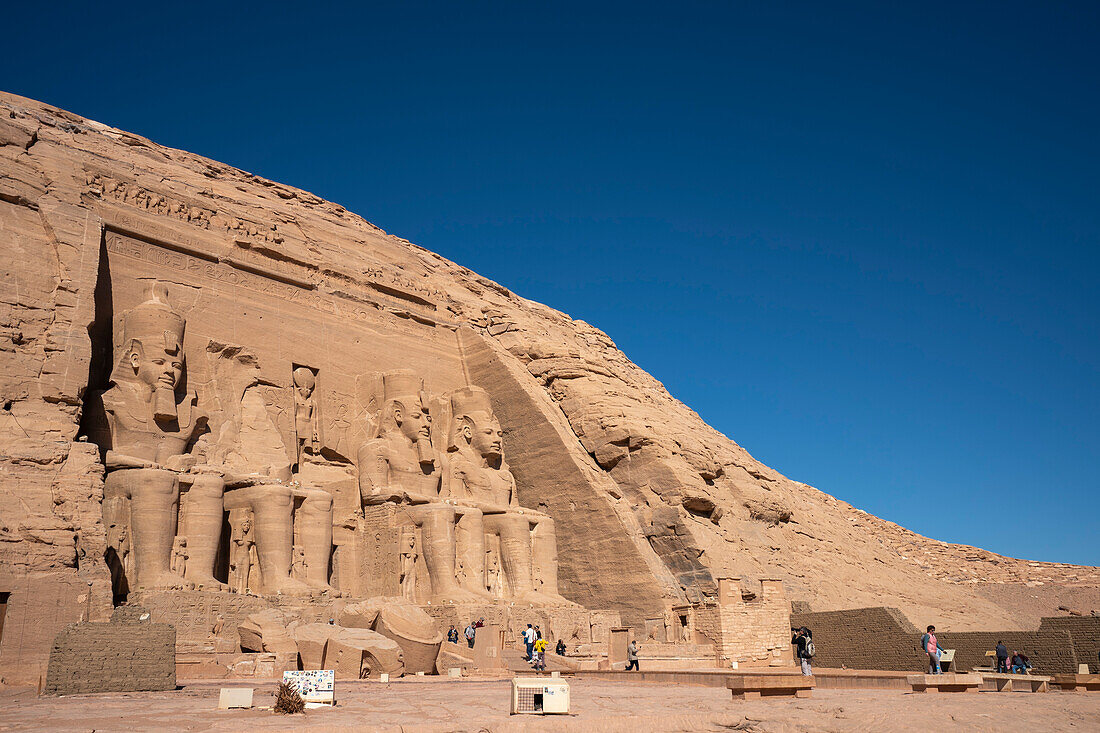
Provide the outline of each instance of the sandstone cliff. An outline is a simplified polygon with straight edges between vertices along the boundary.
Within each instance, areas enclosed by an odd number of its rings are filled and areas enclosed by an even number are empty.
[[[102,468],[96,448],[82,438],[82,401],[110,354],[97,353],[96,331],[105,327],[101,316],[109,231],[162,245],[121,254],[180,269],[180,284],[195,291],[194,308],[202,305],[201,278],[232,270],[220,287],[249,287],[248,278],[261,276],[287,290],[262,296],[282,298],[288,320],[300,306],[324,310],[333,324],[346,315],[374,324],[380,344],[395,330],[429,327],[455,340],[467,382],[488,388],[506,430],[505,441],[523,504],[548,512],[557,522],[562,593],[589,607],[618,607],[633,621],[659,613],[661,608],[714,595],[716,577],[782,578],[791,597],[818,610],[887,605],[901,608],[918,626],[928,621],[956,630],[1031,626],[1040,613],[1096,601],[1100,569],[1010,559],[975,548],[931,541],[777,473],[706,423],[624,355],[600,329],[517,294],[314,195],[21,97],[0,94],[0,245],[5,256],[0,313],[0,436],[0,591],[30,589],[64,595],[72,614],[104,617],[111,604],[103,567]],[[187,260],[190,238],[224,242],[223,254],[200,261]],[[354,456],[354,447],[336,445],[333,451]],[[355,442],[356,428],[350,424],[344,442]]]

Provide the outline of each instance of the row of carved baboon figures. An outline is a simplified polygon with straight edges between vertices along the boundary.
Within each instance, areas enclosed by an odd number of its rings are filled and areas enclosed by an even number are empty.
[[[201,425],[196,395],[181,388],[185,371],[183,347],[185,319],[168,305],[165,286],[156,283],[148,300],[123,314],[120,350],[108,389],[90,397],[89,409],[102,417],[92,435],[105,450],[106,475],[103,511],[117,594],[136,589],[203,588],[267,594],[332,592],[333,542],[333,494],[310,484],[307,471],[279,476],[269,472],[241,472],[211,462],[193,447]],[[548,515],[519,506],[514,479],[502,454],[502,431],[485,389],[464,386],[430,401],[415,373],[402,369],[381,375],[381,404],[369,437],[357,451],[357,521],[387,507],[393,563],[339,564],[340,586],[351,587],[350,576],[392,566],[395,587],[412,601],[477,602],[503,597],[531,603],[566,604],[558,593],[554,525]],[[315,403],[315,373],[301,366],[293,370],[295,466],[321,460]],[[215,578],[228,513],[228,584]],[[431,406],[441,412],[447,427],[433,441]],[[370,547],[361,547],[347,558],[369,556]],[[369,532],[349,532],[353,542],[364,541]]]

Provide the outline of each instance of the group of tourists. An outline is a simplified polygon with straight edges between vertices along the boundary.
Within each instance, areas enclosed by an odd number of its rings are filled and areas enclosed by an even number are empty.
[[[1022,674],[1027,674],[1032,667],[1029,658],[1023,652],[1017,651],[1013,651],[1010,657],[1008,649],[1004,642],[999,640],[995,648],[996,664],[996,671],[999,673],[1007,673]]]
[[[462,634],[466,641],[469,649],[473,649],[475,643],[476,635],[478,629],[484,627],[484,617],[474,621],[472,620],[465,629]],[[459,632],[452,623],[447,633],[447,641],[454,644],[459,644]]]
[[[525,647],[525,653],[524,660],[530,662],[534,670],[545,670],[546,664],[546,651],[548,647],[548,643],[543,637],[541,629],[538,625],[527,624],[527,628],[521,634]],[[477,630],[484,626],[484,617],[475,621],[471,621],[462,633],[467,643],[468,647],[472,649],[475,645]],[[447,634],[447,642],[455,644],[459,643],[460,633],[453,624],[449,628]],[[554,650],[558,655],[565,655],[567,651],[565,641],[559,639]],[[635,668],[637,663],[635,646],[634,656]]]

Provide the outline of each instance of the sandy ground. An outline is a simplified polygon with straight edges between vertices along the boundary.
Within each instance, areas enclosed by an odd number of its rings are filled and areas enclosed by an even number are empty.
[[[992,693],[919,695],[897,691],[817,690],[811,699],[778,698],[733,702],[725,689],[703,687],[571,680],[573,712],[570,716],[509,716],[509,681],[451,680],[401,680],[387,684],[371,682],[337,683],[338,706],[286,717],[263,709],[220,711],[215,707],[222,682],[193,683],[171,693],[111,693],[53,698],[37,697],[29,689],[0,689],[0,730],[38,731],[219,730],[233,731],[330,730],[391,731],[395,733],[549,731],[584,731],[644,733],[651,731],[1081,731],[1100,731],[1100,693]],[[257,685],[255,705],[271,706],[274,682]]]

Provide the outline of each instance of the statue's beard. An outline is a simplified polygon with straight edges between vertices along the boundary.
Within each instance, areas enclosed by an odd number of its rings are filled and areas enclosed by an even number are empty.
[[[154,419],[160,422],[166,422],[178,420],[178,416],[174,389],[159,383],[154,389],[153,402],[153,411]]]
[[[429,437],[422,436],[417,438],[416,445],[419,464],[434,464],[435,456]]]

